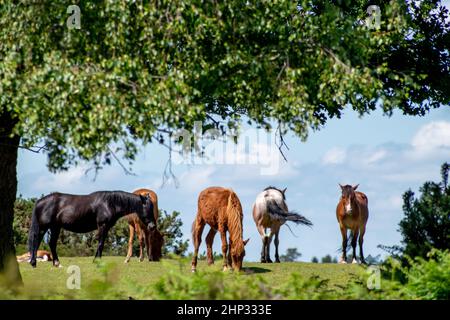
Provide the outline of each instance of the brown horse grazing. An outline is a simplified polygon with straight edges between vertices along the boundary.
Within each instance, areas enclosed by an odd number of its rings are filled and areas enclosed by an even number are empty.
[[[198,210],[197,215],[192,227],[192,233],[194,245],[194,254],[192,262],[192,272],[196,271],[198,251],[201,241],[202,234],[205,224],[209,224],[211,228],[206,238],[208,266],[214,263],[213,259],[212,248],[214,237],[218,230],[220,233],[222,242],[223,264],[223,270],[226,271],[230,266],[236,271],[241,271],[243,259],[245,255],[245,246],[249,239],[243,241],[243,223],[242,225],[243,216],[242,207],[239,199],[233,190],[220,187],[209,187],[201,192],[198,199]],[[229,233],[229,246],[227,242],[227,230]]]
[[[356,191],[356,190],[359,185],[354,186],[348,185],[343,186],[339,184],[342,192],[342,195],[336,209],[336,214],[342,237],[342,255],[340,263],[347,263],[347,258],[346,254],[347,250],[347,229],[351,229],[351,243],[353,250],[353,259],[352,263],[357,263],[356,256],[356,244],[359,235],[360,260],[362,264],[366,264],[363,253],[363,241],[366,228],[366,224],[368,219],[368,201],[367,197],[364,193]]]
[[[164,240],[163,234],[156,228],[152,231],[149,231],[141,221],[136,213],[125,216],[125,218],[129,225],[129,231],[128,252],[125,260],[125,264],[129,262],[132,255],[134,236],[136,232],[139,242],[140,250],[139,261],[144,261],[144,248],[146,248],[149,261],[159,261],[162,255],[162,247]],[[142,188],[132,192],[135,194],[140,195],[148,195],[153,205],[153,214],[156,222],[158,219],[159,212],[158,207],[158,198],[156,193],[151,190]]]

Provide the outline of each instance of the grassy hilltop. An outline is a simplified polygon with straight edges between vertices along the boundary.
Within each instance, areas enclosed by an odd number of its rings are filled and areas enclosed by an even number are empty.
[[[205,261],[199,261],[197,274],[190,271],[190,259],[165,259],[160,262],[140,262],[135,258],[125,265],[123,256],[106,256],[100,262],[92,263],[92,257],[66,257],[61,259],[62,268],[54,268],[49,262],[39,262],[35,270],[27,263],[20,263],[20,270],[25,284],[19,292],[0,291],[0,298],[15,299],[176,299],[368,299],[450,299],[450,252],[434,250],[431,254],[432,259],[426,260],[420,258],[410,261],[410,268],[402,267],[397,260],[386,261],[379,269],[364,266],[348,264],[322,264],[298,262],[275,264],[264,264],[253,262],[244,262],[244,272],[238,273],[221,271],[221,261],[216,261],[214,266],[207,266]],[[73,284],[73,266],[78,266],[80,273],[80,289],[68,289],[66,283]]]
[[[243,282],[244,288],[249,282],[263,285],[269,290],[282,288],[291,278],[292,273],[299,274],[305,279],[320,277],[321,286],[337,293],[347,287],[352,280],[356,280],[360,274],[364,272],[364,268],[357,265],[323,264],[296,262],[274,264],[264,264],[252,262],[244,263],[244,272],[238,275],[231,272],[222,273],[221,268],[221,261],[216,261],[213,266],[207,266],[205,261],[199,261],[197,274],[190,273],[190,259],[173,260],[167,259],[160,262],[140,262],[135,258],[125,265],[123,257],[104,257],[100,263],[92,263],[92,257],[61,257],[62,268],[54,268],[49,262],[38,262],[37,269],[32,269],[28,263],[20,263],[20,269],[25,285],[23,290],[33,295],[45,295],[56,298],[67,295],[76,298],[113,298],[126,299],[133,297],[152,299],[153,298],[161,298],[161,294],[151,294],[157,289],[162,277],[179,277],[187,282],[191,279],[204,279],[212,278],[206,281],[222,281],[225,285],[232,282],[237,283]],[[79,266],[81,274],[81,290],[67,290],[66,282],[70,275],[67,269],[71,265]],[[104,290],[104,295],[96,297],[95,292]],[[112,295],[108,297],[108,289]],[[147,294],[141,293],[143,289]]]

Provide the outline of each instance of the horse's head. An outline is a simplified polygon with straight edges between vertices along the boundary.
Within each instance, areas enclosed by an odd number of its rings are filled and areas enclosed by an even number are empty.
[[[149,256],[149,260],[154,261],[159,261],[162,256],[162,249],[164,242],[164,238],[165,234],[160,232],[160,231],[156,229],[151,232],[150,233],[150,238],[151,256]]]
[[[355,199],[356,197],[355,192],[359,185],[360,184],[354,185],[356,186],[347,185],[343,186],[339,184],[340,187],[342,192],[341,200],[343,201],[345,214],[351,215],[353,210],[353,205],[351,204],[355,203]]]
[[[269,186],[264,189],[264,191],[274,192],[272,191],[278,192],[281,196],[283,200],[286,200],[286,196],[285,196],[287,188],[282,189],[282,190],[277,188],[273,186]],[[273,193],[272,194],[273,196]]]
[[[243,261],[245,254],[245,245],[248,243],[249,239],[243,241],[241,238],[231,249],[232,266],[235,271],[240,271],[242,268]]]
[[[139,217],[141,220],[147,227],[149,231],[154,231],[156,228],[156,222],[153,211],[153,204],[150,197],[150,194],[146,194],[144,195],[140,195],[143,207],[142,213]]]

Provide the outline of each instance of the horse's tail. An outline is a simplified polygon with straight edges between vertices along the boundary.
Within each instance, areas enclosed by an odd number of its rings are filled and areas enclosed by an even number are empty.
[[[197,212],[196,218],[194,220],[191,227],[191,232],[193,243],[195,243],[195,234],[199,225],[200,225],[201,219],[201,217],[200,212]]]
[[[287,212],[281,208],[277,201],[273,200],[268,200],[266,203],[269,213],[281,220],[290,221],[294,222],[294,223],[308,226],[312,226],[313,225],[311,221],[305,217],[304,216],[292,211]]]
[[[33,256],[33,252],[37,250],[39,245],[39,240],[40,228],[38,219],[37,214],[37,204],[39,203],[36,203],[33,209],[31,223],[30,229],[29,230],[28,247],[30,255]]]

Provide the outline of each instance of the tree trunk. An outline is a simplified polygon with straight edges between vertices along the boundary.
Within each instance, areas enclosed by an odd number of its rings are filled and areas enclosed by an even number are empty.
[[[17,167],[18,148],[20,139],[17,135],[12,136],[13,129],[16,121],[12,118],[10,113],[5,110],[0,115],[0,281],[9,286],[14,286],[22,282],[20,273],[17,262],[13,238],[13,227],[14,205],[16,197],[17,186],[16,165]]]

